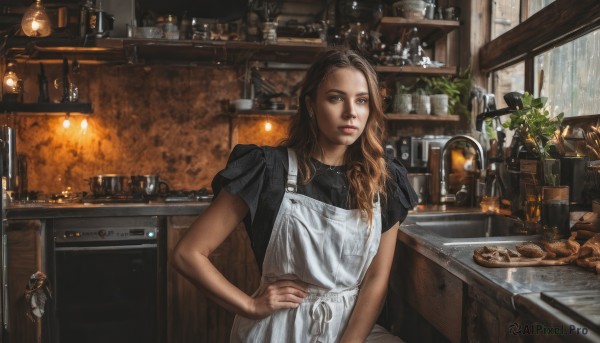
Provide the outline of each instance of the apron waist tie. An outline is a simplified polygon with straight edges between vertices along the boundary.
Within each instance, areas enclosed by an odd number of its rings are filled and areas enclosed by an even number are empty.
[[[330,292],[321,294],[315,293],[309,294],[304,300],[308,302],[313,302],[310,311],[312,321],[311,328],[311,332],[314,336],[311,342],[319,342],[319,338],[327,332],[330,323],[334,317],[334,312],[331,303],[341,303],[345,297],[358,294],[358,287],[354,287],[340,292]]]

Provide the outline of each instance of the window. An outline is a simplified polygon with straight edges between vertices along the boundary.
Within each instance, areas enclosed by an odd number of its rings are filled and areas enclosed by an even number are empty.
[[[522,62],[497,71],[493,73],[493,92],[495,95],[497,109],[507,107],[507,105],[503,98],[505,94],[515,91],[522,93],[524,92],[524,63]]]
[[[499,0],[493,2],[492,13],[492,18],[491,38],[493,39],[501,35],[520,23],[519,16],[520,18],[520,0]]]
[[[536,13],[543,8],[555,1],[556,0],[528,0],[528,17]]]
[[[491,74],[490,86],[496,97],[498,107],[505,105],[502,96],[508,92],[525,90],[535,95],[548,97],[550,109],[554,114],[564,112],[566,117],[600,113],[598,105],[598,94],[600,94],[600,72],[597,67],[600,63],[600,1],[544,0],[497,0],[493,2],[491,26],[492,36],[500,34],[480,49],[480,67]],[[527,17],[522,23],[517,23],[518,17]]]
[[[537,76],[534,80],[534,90],[536,95],[547,97],[550,112],[554,114],[564,112],[566,116],[573,116],[595,114],[600,114],[600,69],[600,29],[575,40],[552,49],[535,57],[534,72]],[[543,79],[540,95],[540,77],[543,73]]]

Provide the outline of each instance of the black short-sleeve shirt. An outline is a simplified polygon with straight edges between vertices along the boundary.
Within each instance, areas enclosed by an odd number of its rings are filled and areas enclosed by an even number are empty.
[[[288,169],[288,156],[286,147],[261,147],[254,145],[237,145],[231,153],[226,168],[218,173],[213,180],[212,185],[215,196],[223,189],[242,198],[249,208],[249,212],[244,221],[258,264],[262,265],[271,233],[285,191]],[[385,232],[398,222],[405,219],[410,209],[417,205],[417,196],[408,181],[406,168],[398,161],[391,159],[385,161],[391,178],[387,184],[387,198],[382,204],[382,231]],[[344,168],[328,166],[312,159],[316,171],[312,180],[307,185],[298,185],[298,193],[341,208],[349,209],[348,184]]]

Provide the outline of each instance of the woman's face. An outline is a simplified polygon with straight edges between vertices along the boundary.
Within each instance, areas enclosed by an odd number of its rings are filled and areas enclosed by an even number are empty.
[[[326,151],[330,150],[345,149],[356,141],[364,130],[370,112],[368,83],[362,72],[353,68],[340,68],[331,72],[327,78],[323,80],[317,89],[316,98],[312,106],[319,130],[318,141],[321,148]]]

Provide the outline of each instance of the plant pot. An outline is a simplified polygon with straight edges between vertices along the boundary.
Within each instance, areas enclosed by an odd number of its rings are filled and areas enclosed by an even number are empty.
[[[430,96],[431,108],[431,113],[435,115],[447,115],[448,113],[448,95],[444,94],[435,94]]]
[[[394,113],[409,114],[412,110],[413,107],[412,102],[412,94],[396,94],[394,97],[394,104],[393,109]]]
[[[394,11],[394,15],[403,17],[409,19],[423,19],[425,15],[426,5],[425,1],[421,0],[402,0],[394,3],[393,6]]]
[[[412,102],[413,100],[413,108],[417,115],[418,114],[430,114],[431,110],[431,107],[430,96],[426,95],[413,95]]]

